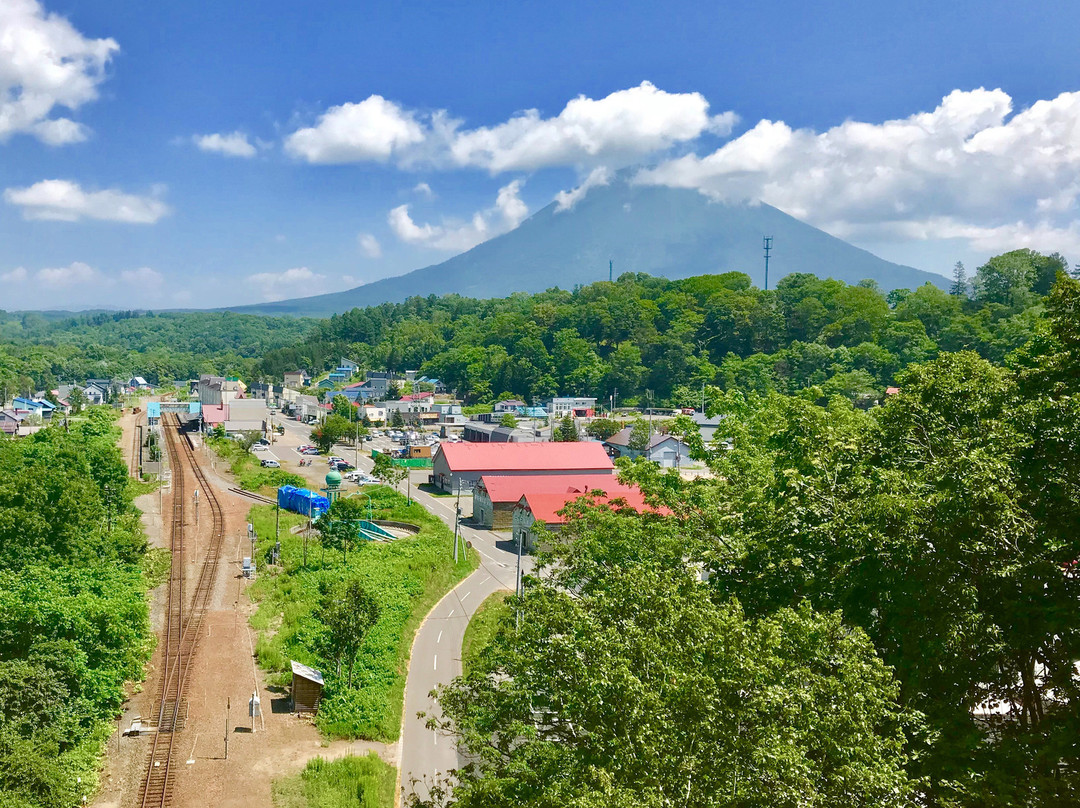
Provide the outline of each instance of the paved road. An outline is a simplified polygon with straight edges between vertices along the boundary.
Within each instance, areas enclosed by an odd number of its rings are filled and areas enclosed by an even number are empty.
[[[402,787],[411,792],[414,779],[421,794],[426,794],[424,783],[433,781],[438,774],[458,766],[458,755],[452,739],[426,728],[426,718],[418,718],[416,714],[437,712],[437,706],[429,694],[436,687],[461,674],[461,651],[464,632],[470,618],[486,597],[498,590],[514,589],[517,560],[516,547],[508,534],[475,529],[462,524],[461,532],[480,555],[480,567],[439,602],[421,625],[413,645],[407,680],[400,767]],[[414,499],[454,529],[456,498],[432,496],[416,487],[427,480],[428,470],[412,470],[409,489]],[[279,457],[295,451],[286,448],[309,442],[310,427],[297,422],[275,419],[275,423],[284,423],[286,435],[273,449]],[[365,447],[388,451],[391,447],[389,440],[378,438],[365,443]],[[364,472],[373,469],[369,451],[358,456],[358,468]],[[333,453],[350,460],[355,457],[352,447],[337,445]],[[463,518],[471,515],[471,494],[464,494],[461,499]],[[532,559],[527,556],[522,558],[522,573],[532,571]],[[315,457],[315,469],[325,468],[326,458]],[[406,492],[406,482],[399,489]]]

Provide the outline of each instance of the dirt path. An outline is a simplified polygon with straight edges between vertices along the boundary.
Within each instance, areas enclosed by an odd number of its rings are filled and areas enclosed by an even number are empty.
[[[240,575],[240,559],[250,553],[246,527],[251,501],[226,491],[231,484],[223,474],[207,472],[207,478],[214,487],[225,514],[225,537],[215,590],[189,680],[187,721],[176,741],[182,752],[171,804],[176,808],[211,806],[243,806],[247,808],[271,807],[271,779],[297,772],[314,756],[333,758],[374,751],[391,764],[397,765],[397,745],[362,742],[325,743],[309,720],[289,713],[286,694],[269,688],[265,673],[256,666],[253,651],[256,638],[247,621],[254,608],[246,592],[249,582]],[[136,806],[146,763],[148,737],[122,737],[118,754],[115,733],[110,743],[100,794],[94,804],[103,808]],[[189,580],[193,580],[209,537],[210,521],[204,494],[200,507],[197,539],[185,554]],[[144,510],[143,520],[154,546],[165,546],[167,538],[162,536],[158,493],[143,496],[137,504]],[[127,705],[122,723],[125,730],[135,715],[148,715],[153,697],[152,676],[158,661],[156,654],[148,674],[147,691],[134,694]],[[263,715],[253,726],[248,715],[248,701],[256,690],[260,696]],[[159,593],[154,593],[152,613],[155,631],[160,631],[164,612]],[[187,534],[196,536],[194,509],[188,508]],[[229,703],[228,760],[225,759],[226,708]],[[188,471],[187,490],[193,492],[197,484]],[[170,500],[167,494],[159,499],[169,513]],[[196,458],[205,465],[203,451],[196,451]]]

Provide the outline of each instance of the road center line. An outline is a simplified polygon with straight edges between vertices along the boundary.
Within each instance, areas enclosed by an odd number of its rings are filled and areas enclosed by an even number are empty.
[[[433,670],[437,670],[437,655],[433,655]]]
[[[443,633],[444,632],[440,631],[436,640],[437,644],[441,642],[441,638]]]

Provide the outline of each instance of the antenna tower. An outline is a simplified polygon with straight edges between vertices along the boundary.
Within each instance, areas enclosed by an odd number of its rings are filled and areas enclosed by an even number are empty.
[[[609,282],[613,282],[613,260],[609,260]]]
[[[765,280],[764,287],[766,291],[768,288],[768,276],[770,252],[772,248],[773,236],[768,236],[763,238],[764,257],[765,267]]]

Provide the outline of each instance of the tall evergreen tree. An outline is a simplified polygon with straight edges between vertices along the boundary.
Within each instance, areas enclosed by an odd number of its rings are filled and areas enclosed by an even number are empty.
[[[957,261],[953,269],[953,274],[954,280],[950,290],[950,294],[956,296],[967,296],[968,286],[965,267],[961,261]]]

